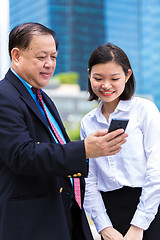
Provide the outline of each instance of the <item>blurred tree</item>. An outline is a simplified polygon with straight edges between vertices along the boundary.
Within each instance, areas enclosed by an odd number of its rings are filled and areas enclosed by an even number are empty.
[[[50,84],[52,84],[56,81],[58,81],[60,85],[61,84],[78,84],[79,77],[79,73],[75,72],[64,72],[54,75],[50,81]]]

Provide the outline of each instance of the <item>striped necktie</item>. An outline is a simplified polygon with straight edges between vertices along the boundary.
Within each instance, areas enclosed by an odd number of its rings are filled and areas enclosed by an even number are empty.
[[[32,88],[33,93],[35,93],[38,101],[43,110],[47,120],[49,126],[52,132],[56,138],[59,143],[61,144],[65,144],[63,140],[59,134],[56,129],[53,125],[48,116],[43,102],[41,93],[40,89],[37,89],[33,87]],[[80,178],[73,178],[74,186],[74,190],[75,198],[80,208],[81,208],[81,199],[80,182]]]

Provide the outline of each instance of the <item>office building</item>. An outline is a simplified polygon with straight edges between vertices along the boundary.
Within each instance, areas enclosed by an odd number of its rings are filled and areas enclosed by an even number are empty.
[[[109,0],[105,0],[105,11],[106,39],[107,42],[111,42],[117,45],[123,49],[127,54],[130,60],[135,75],[136,81],[136,93],[138,94],[151,95],[160,110],[160,26],[160,1],[156,0],[132,0],[128,2],[128,0],[119,0],[115,1]]]

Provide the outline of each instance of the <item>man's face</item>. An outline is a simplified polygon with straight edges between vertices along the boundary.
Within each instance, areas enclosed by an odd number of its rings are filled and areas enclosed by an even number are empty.
[[[55,41],[52,35],[43,35],[39,36],[35,35],[37,36],[33,36],[28,48],[24,50],[18,49],[12,51],[18,51],[16,52],[18,53],[12,54],[16,56],[15,59],[12,55],[12,63],[11,66],[17,73],[21,77],[27,82],[31,85],[36,88],[42,88],[46,86],[51,78],[55,70],[57,54]]]

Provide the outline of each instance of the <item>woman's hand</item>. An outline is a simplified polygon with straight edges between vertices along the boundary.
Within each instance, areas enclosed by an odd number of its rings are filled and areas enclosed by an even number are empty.
[[[125,236],[124,235],[124,240],[142,240],[143,238],[143,232],[144,230],[135,226],[131,225],[131,226]]]
[[[124,240],[123,235],[115,229],[113,227],[109,227],[104,229],[99,233],[102,235],[102,236],[104,240]]]

